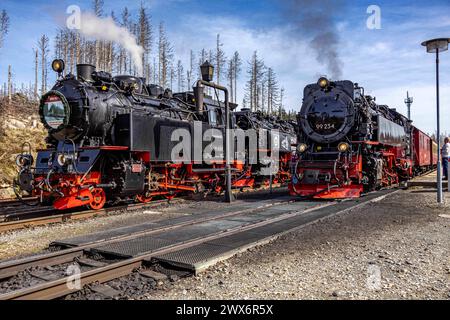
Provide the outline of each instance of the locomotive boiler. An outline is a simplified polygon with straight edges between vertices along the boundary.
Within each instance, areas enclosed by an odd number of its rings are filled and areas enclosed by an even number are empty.
[[[224,160],[220,157],[223,152],[223,134],[225,130],[225,104],[205,94],[197,97],[192,91],[179,93],[151,84],[147,85],[145,79],[129,75],[113,76],[107,72],[99,71],[92,65],[82,64],[77,66],[77,75],[61,76],[64,66],[63,60],[55,60],[51,66],[60,75],[54,87],[42,96],[39,109],[41,120],[48,132],[46,150],[38,150],[36,159],[27,151],[18,156],[19,175],[14,183],[17,196],[24,193],[36,196],[44,203],[51,203],[57,210],[85,206],[95,209],[101,209],[106,203],[130,199],[147,203],[156,197],[171,198],[180,193],[191,192],[222,192],[224,184]],[[258,122],[256,113],[242,111],[236,119],[236,113],[232,112],[232,127],[237,129],[237,122],[250,125],[244,129],[254,129],[256,124],[267,129],[278,129],[278,139],[289,141],[279,153],[284,162],[271,178],[280,181],[289,181],[289,164],[291,145],[296,140],[293,127],[277,119],[265,118]],[[261,158],[254,164],[248,161],[249,150],[242,150],[243,157],[234,156],[231,162],[233,188],[253,187],[267,182],[267,177],[262,177],[260,173],[264,166],[271,165],[261,160],[274,158],[269,155]],[[200,144],[200,153],[212,140],[221,147],[212,152],[214,159],[198,158],[194,145]],[[258,130],[258,139],[268,135],[269,130]],[[205,134],[212,130],[208,137],[205,142]],[[238,106],[231,103],[231,110]]]
[[[361,193],[398,184],[409,179],[413,173],[412,145],[411,140],[412,126],[410,121],[394,109],[376,103],[374,98],[364,93],[364,88],[350,81],[330,81],[322,76],[316,83],[305,86],[302,106],[298,116],[298,135],[297,158],[292,168],[292,182],[289,187],[291,194],[319,198],[340,198],[359,197]]]

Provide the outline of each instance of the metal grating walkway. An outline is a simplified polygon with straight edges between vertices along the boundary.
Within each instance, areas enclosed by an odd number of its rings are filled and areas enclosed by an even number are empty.
[[[190,270],[196,273],[200,272],[220,261],[228,258],[247,249],[267,242],[281,235],[308,224],[344,211],[351,209],[356,208],[360,205],[386,195],[392,192],[391,190],[385,190],[376,193],[370,194],[360,199],[351,201],[344,201],[331,206],[325,206],[308,212],[296,214],[288,218],[262,226],[253,228],[249,230],[235,233],[230,235],[209,241],[190,247],[165,254],[155,256],[152,261],[165,263]],[[284,209],[288,209],[290,205],[283,205]],[[273,211],[272,208],[266,211]],[[238,219],[240,217],[233,217]]]
[[[113,229],[75,237],[54,241],[51,246],[73,247],[80,246],[94,242],[105,241],[135,233],[146,232],[150,232],[165,227],[174,226],[185,223],[194,222],[199,219],[214,218],[224,214],[238,211],[251,210],[253,209],[258,210],[258,208],[271,203],[283,201],[289,201],[290,197],[284,196],[260,201],[242,202],[238,202],[228,207],[222,208],[212,212],[211,209],[202,209],[196,208],[196,213],[158,221],[154,221],[131,226],[121,227]]]

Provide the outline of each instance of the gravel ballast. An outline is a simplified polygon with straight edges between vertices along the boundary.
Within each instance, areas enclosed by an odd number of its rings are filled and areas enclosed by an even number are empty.
[[[135,274],[111,281],[107,285],[120,293],[118,299],[450,299],[450,204],[437,205],[435,191],[420,189],[411,189],[404,191],[399,191],[375,202],[368,203],[346,212],[306,226],[283,236],[266,245],[250,249],[212,267],[197,276],[169,278],[168,280],[152,282]],[[0,236],[0,256],[7,257],[27,254],[45,248],[49,242],[65,237],[184,214],[196,214],[201,208],[214,210],[228,204],[218,201],[206,201],[192,202],[188,201],[172,206],[167,206],[115,215],[88,220],[19,231]],[[102,299],[101,295],[87,290],[66,298],[73,299]]]
[[[450,204],[440,206],[436,204],[435,192],[417,189],[398,192],[375,203],[371,203],[346,213],[329,218],[283,236],[267,245],[255,248],[218,264],[202,274],[172,283],[167,283],[167,290],[143,294],[140,298],[149,299],[450,299],[450,218]]]

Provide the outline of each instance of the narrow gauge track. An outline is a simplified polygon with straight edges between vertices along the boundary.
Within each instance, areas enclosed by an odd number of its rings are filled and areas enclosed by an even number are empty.
[[[7,204],[0,204],[0,221],[1,223],[5,222],[21,220],[34,218],[38,217],[42,217],[44,215],[49,216],[58,212],[50,206],[30,206],[20,201],[19,200],[17,204],[12,202]]]
[[[19,200],[16,198],[7,198],[3,199],[0,199],[0,205],[8,204],[12,203],[16,203],[21,200]],[[37,197],[26,197],[21,199],[24,201],[33,201],[37,199]]]
[[[272,239],[280,235],[308,224],[345,211],[356,208],[369,202],[378,200],[388,194],[395,192],[395,190],[387,190],[380,192],[376,192],[366,195],[361,201],[323,202],[316,202],[296,201],[291,198],[258,205],[242,210],[234,210],[207,214],[187,220],[182,220],[164,227],[159,227],[134,233],[126,233],[114,238],[91,241],[75,247],[18,260],[4,262],[0,264],[0,278],[7,282],[12,276],[15,286],[12,291],[1,294],[0,300],[15,299],[52,299],[64,296],[80,290],[84,286],[95,282],[102,283],[131,274],[135,270],[149,265],[155,257],[162,256],[172,253],[177,253],[186,249],[192,249],[214,240],[223,241],[230,237],[253,234],[267,230],[276,230],[270,237],[266,234],[259,240]],[[234,217],[236,221],[243,220],[243,214],[247,216],[254,214],[259,215],[260,219],[256,221],[235,224],[234,226],[206,234],[198,234],[186,239],[182,239],[171,244],[160,245],[152,250],[141,252],[131,256],[116,257],[108,261],[106,256],[101,257],[98,265],[83,269],[80,275],[81,288],[66,285],[73,279],[63,272],[46,279],[37,284],[25,284],[17,287],[21,272],[31,268],[69,264],[84,259],[98,259],[99,252],[106,247],[126,247],[142,238],[149,240],[149,237],[164,237],[171,233],[183,232],[193,227],[199,227],[210,221],[214,220],[217,225],[226,222],[226,218]],[[291,210],[286,210],[286,205],[293,206]],[[299,206],[304,204],[303,209],[298,211]],[[6,287],[0,283],[0,288]],[[51,268],[47,270],[57,270]]]
[[[157,200],[150,203],[136,203],[126,204],[108,207],[98,210],[86,210],[82,211],[70,210],[62,212],[54,209],[51,207],[30,208],[27,210],[23,209],[23,211],[18,210],[8,214],[0,214],[0,233],[15,230],[54,223],[60,223],[72,220],[77,220],[100,216],[116,211],[125,210],[136,210],[146,208],[151,208],[167,202],[169,200]],[[170,203],[178,202],[181,198],[177,199],[172,199]],[[9,209],[13,211],[15,207]],[[2,209],[0,212],[4,212]]]

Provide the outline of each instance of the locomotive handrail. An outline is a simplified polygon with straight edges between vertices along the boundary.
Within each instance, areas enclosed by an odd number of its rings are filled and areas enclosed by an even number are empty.
[[[223,91],[225,96],[225,121],[226,125],[225,136],[225,158],[226,180],[226,192],[225,194],[227,202],[233,202],[232,185],[231,177],[230,154],[230,144],[231,122],[230,112],[229,97],[229,93],[227,88],[223,86],[201,79],[199,79],[196,84],[196,88],[198,91],[198,95],[196,98],[196,102],[198,110],[203,109],[203,89],[202,85]]]

